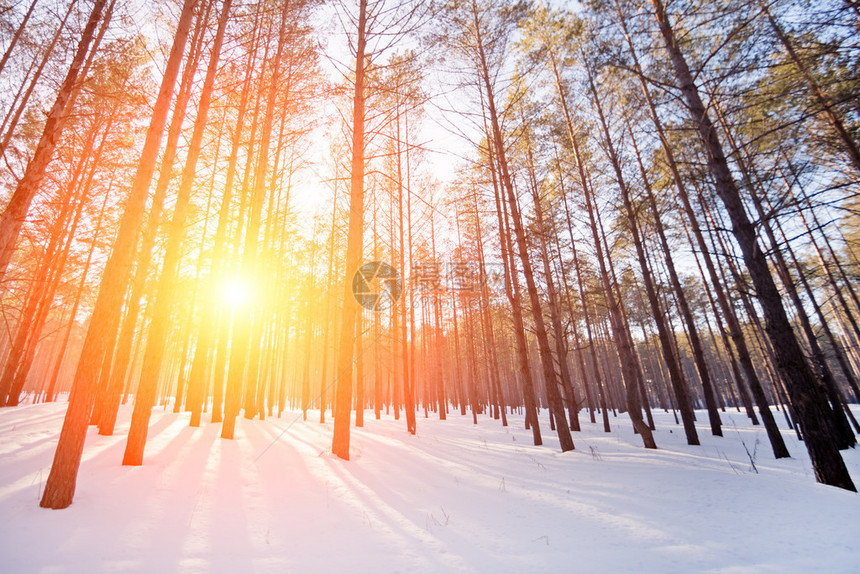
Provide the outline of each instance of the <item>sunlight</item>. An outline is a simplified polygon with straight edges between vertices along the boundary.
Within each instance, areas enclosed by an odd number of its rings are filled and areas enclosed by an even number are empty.
[[[231,568],[263,560],[267,568],[366,571],[387,554],[403,554],[414,569],[549,570],[562,547],[589,551],[585,571],[641,571],[736,569],[722,557],[734,553],[757,570],[829,571],[820,558],[844,542],[821,544],[823,533],[769,530],[803,524],[804,513],[787,506],[738,532],[734,524],[770,504],[746,505],[765,489],[796,495],[763,475],[757,488],[748,480],[778,461],[827,486],[856,493],[860,463],[854,407],[860,408],[860,99],[859,0],[536,1],[500,0],[207,1],[15,0],[0,3],[0,157],[8,163],[0,174],[0,514],[0,573],[63,568],[73,574],[114,567],[142,545],[156,560],[141,570]],[[427,500],[398,492],[403,507],[392,508],[359,480],[322,481],[323,493],[307,506],[362,534],[340,541],[317,516],[280,512],[290,531],[261,534],[241,497],[229,500],[236,513],[213,511],[208,465],[190,475],[188,510],[174,504],[184,491],[142,500],[171,508],[154,516],[142,506],[112,510],[107,539],[116,554],[91,553],[63,518],[35,517],[19,505],[58,510],[72,506],[79,469],[115,435],[126,441],[121,466],[189,464],[156,412],[197,437],[237,440],[254,452],[219,465],[242,486],[263,453],[296,467],[315,465],[338,480],[398,454],[385,432],[406,432],[404,446],[440,463],[416,466],[400,455],[393,484],[415,478],[432,496]],[[587,503],[568,506],[571,480],[585,497],[605,480],[619,481],[606,487],[636,499],[624,516],[597,496],[608,519],[584,526],[623,548],[615,564],[566,527],[569,516],[544,509],[594,515]],[[37,405],[56,429],[58,440],[36,440],[44,454],[30,470],[18,464],[38,454],[4,438]],[[487,506],[467,480],[472,473],[492,496],[514,499],[526,480],[535,517],[497,503],[500,515],[470,515],[454,503]],[[628,518],[654,491],[678,498],[663,528]],[[500,560],[442,560],[483,533]],[[705,512],[700,533],[684,520],[718,497],[721,488],[731,497],[724,525]],[[70,512],[107,504],[118,481],[106,474]],[[779,543],[800,538],[819,548],[803,563],[792,562]],[[650,463],[690,491],[638,484]],[[195,537],[211,516],[225,540]],[[37,546],[16,541],[43,541],[51,564],[32,565]],[[658,550],[652,563],[627,544],[638,539]],[[461,428],[435,442],[435,419]],[[277,496],[282,476],[248,493]],[[773,545],[773,565],[746,550]],[[711,545],[710,525],[725,527],[727,539]],[[716,476],[685,476],[684,466],[704,472],[710,459]],[[171,526],[154,537],[143,516]],[[91,426],[98,426],[98,445],[82,448]],[[848,546],[842,570],[859,572]],[[630,467],[618,466],[627,435]],[[297,546],[320,565],[292,558]],[[529,475],[546,472],[546,493]],[[338,504],[357,520],[344,522],[335,512]],[[293,453],[314,459],[306,465],[287,459]],[[818,514],[857,538],[825,510]],[[305,496],[301,475],[288,480]]]
[[[247,282],[240,278],[236,277],[226,279],[221,288],[221,300],[230,306],[235,308],[243,306],[250,297],[251,289]]]

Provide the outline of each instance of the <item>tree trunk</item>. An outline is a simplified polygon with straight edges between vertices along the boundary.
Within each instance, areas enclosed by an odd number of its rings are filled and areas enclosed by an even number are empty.
[[[722,311],[731,338],[735,346],[740,364],[747,378],[748,383],[757,404],[776,459],[788,457],[789,453],[774,420],[765,395],[751,359],[748,347],[736,316],[728,303],[728,299],[719,279],[700,228],[672,149],[667,138],[662,124],[644,78],[639,68],[637,56],[628,35],[628,43],[648,109],[658,135],[679,198],[702,257],[706,265],[715,297]],[[743,398],[746,395],[742,381],[738,378],[737,383]]]
[[[81,70],[95,36],[97,27],[102,18],[108,0],[96,0],[80,39],[74,56],[51,109],[48,113],[40,140],[22,178],[18,182],[15,190],[0,218],[0,280],[2,280],[11,259],[17,238],[52,157],[65,125],[70,101],[77,84]],[[107,12],[109,17],[111,11],[110,7]]]
[[[77,369],[62,430],[40,506],[57,509],[68,507],[72,502],[91,409],[94,401],[99,368],[106,348],[116,332],[123,297],[129,278],[137,238],[143,218],[147,193],[154,169],[175,83],[188,35],[196,0],[185,0],[161,85],[146,135],[140,161],[120,223],[116,241],[106,266]]]
[[[741,199],[713,125],[702,102],[690,71],[678,44],[661,0],[652,0],[657,21],[677,79],[691,115],[707,152],[707,163],[715,182],[716,190],[725,206],[731,220],[733,233],[741,251],[766,319],[766,330],[774,348],[776,364],[780,375],[785,382],[803,432],[818,482],[857,491],[832,437],[828,435],[829,426],[814,376],[795,337],[763,252],[759,247],[754,228],[747,216]]]
[[[624,206],[641,270],[646,294],[657,329],[663,356],[670,378],[680,412],[688,444],[693,445],[700,445],[695,425],[695,418],[686,381],[678,364],[669,336],[669,330],[664,312],[659,303],[653,279],[648,265],[636,215],[626,186],[617,163],[617,158],[613,158]],[[668,244],[658,222],[658,234],[661,238],[667,258],[670,258]],[[718,416],[716,423],[711,416],[711,426],[712,434],[721,436]],[[636,149],[637,158],[640,162],[641,175],[645,178],[646,174]],[[651,199],[650,186],[647,179],[644,179],[644,185]],[[605,138],[609,138],[608,129],[604,126]],[[659,218],[656,209],[656,205],[652,205],[655,215]],[[614,156],[614,152],[610,142],[608,148]]]
[[[169,125],[165,150],[162,155],[160,171],[137,254],[137,262],[130,288],[129,301],[139,301],[144,297],[158,233],[162,219],[163,209],[168,187],[173,176],[174,162],[190,95],[191,87],[197,67],[200,46],[205,26],[196,25],[192,44],[181,79],[173,114]],[[129,305],[119,330],[119,335],[114,347],[106,352],[103,360],[97,398],[90,423],[99,424],[99,435],[111,436],[114,430],[116,418],[124,383],[127,378],[133,343],[142,305]]]
[[[528,254],[528,247],[515,193],[508,169],[502,135],[496,110],[494,96],[483,47],[478,19],[476,10],[474,16],[478,54],[480,58],[480,71],[486,96],[496,154],[501,176],[502,189],[506,192],[508,206],[525,279],[535,325],[535,331],[538,341],[540,358],[546,383],[550,409],[555,418],[565,420],[562,401],[558,389],[556,376],[545,324],[541,310],[540,298]],[[567,424],[557,424],[556,428],[562,452],[571,450],[575,447]]]
[[[532,194],[538,233],[538,245],[542,262],[552,329],[553,333],[561,383],[567,395],[570,430],[580,431],[580,425],[578,417],[579,404],[575,392],[567,358],[568,348],[561,317],[561,312],[550,262],[547,241],[550,231],[544,219],[542,203],[535,175],[535,169],[530,139],[528,129],[524,129],[524,138],[527,157],[529,177],[529,184]],[[524,125],[526,119],[521,115]]]
[[[185,225],[204,132],[206,128],[215,78],[232,0],[224,1],[197,110],[197,114],[175,206],[165,250],[164,262],[156,289],[154,303],[155,313],[149,328],[142,369],[123,461],[123,465],[138,465],[142,464],[151,411],[153,406],[167,340],[171,329],[172,309],[178,293],[177,283],[185,233]]]
[[[505,272],[505,291],[512,311],[516,353],[519,360],[519,369],[523,382],[523,397],[525,405],[525,425],[532,430],[534,446],[542,445],[542,441],[533,379],[530,371],[522,309],[522,298],[517,269],[510,237],[506,204],[502,200],[497,176],[498,172],[493,149],[494,144],[484,118],[488,147],[488,161],[494,195],[499,230],[501,255]],[[455,308],[455,329],[456,327],[456,306]]]
[[[765,232],[771,247],[772,256],[776,264],[776,269],[784,288],[795,308],[800,325],[811,351],[812,359],[817,374],[833,410],[832,424],[836,434],[838,446],[842,449],[855,446],[856,441],[847,417],[842,407],[843,400],[839,391],[820,345],[812,327],[809,317],[797,290],[796,285],[786,262],[770,221],[765,211],[753,180],[751,157],[744,158],[733,138],[720,106],[715,106],[720,121],[743,178],[748,193],[756,210],[761,227]],[[786,243],[785,248],[794,255],[790,246]]]
[[[352,293],[352,275],[359,269],[362,252],[364,207],[365,131],[365,82],[366,60],[365,56],[367,25],[367,0],[359,0],[359,12],[356,47],[353,107],[352,156],[350,182],[349,220],[344,274],[342,286],[343,299],[337,360],[335,417],[331,452],[342,459],[349,461],[350,429],[352,402],[353,367],[355,344],[355,324],[359,306]]]

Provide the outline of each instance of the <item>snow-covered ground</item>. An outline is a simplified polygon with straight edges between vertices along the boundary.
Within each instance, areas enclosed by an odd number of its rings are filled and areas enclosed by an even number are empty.
[[[816,484],[806,452],[791,432],[784,432],[794,459],[775,461],[762,428],[749,426],[741,412],[723,414],[725,438],[709,436],[706,416],[700,415],[701,447],[688,447],[670,415],[656,412],[658,451],[645,451],[623,418],[612,419],[613,433],[585,421],[583,432],[573,434],[577,450],[562,454],[543,416],[545,446],[535,448],[519,417],[511,416],[509,428],[482,416],[477,427],[454,411],[447,422],[419,417],[417,436],[407,435],[404,421],[367,419],[366,428],[352,431],[352,461],[344,462],[329,454],[331,424],[297,420],[295,413],[264,421],[239,420],[235,442],[219,439],[220,424],[188,428],[188,417],[155,409],[143,467],[120,466],[131,409],[123,406],[115,437],[88,436],[73,506],[56,511],[38,508],[38,499],[49,469],[66,404],[44,404],[0,409],[0,571],[5,573],[186,572],[434,573],[439,572],[531,573],[536,572],[677,573],[860,572],[860,495]],[[855,481],[860,483],[860,451],[844,453]],[[755,473],[743,443],[755,459]]]

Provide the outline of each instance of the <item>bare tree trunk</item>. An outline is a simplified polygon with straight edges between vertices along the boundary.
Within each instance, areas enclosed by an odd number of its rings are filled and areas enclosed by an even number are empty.
[[[110,257],[107,262],[73,385],[66,415],[51,469],[40,504],[41,507],[58,509],[68,507],[72,501],[88,423],[94,400],[99,368],[106,348],[116,332],[122,300],[129,277],[137,238],[143,218],[147,193],[154,169],[175,83],[188,35],[196,0],[185,0],[163,78],[141,154],[141,158]]]
[[[688,445],[700,445],[695,425],[695,418],[686,381],[678,364],[669,336],[669,330],[664,312],[659,303],[653,279],[648,265],[636,215],[611,143],[607,143],[608,147],[612,155],[623,203],[640,266],[645,290],[656,326],[663,356],[679,408]],[[661,226],[658,221],[657,228],[667,257],[671,261],[669,248]],[[712,434],[721,436],[719,416],[716,421],[710,416]],[[644,178],[644,185],[652,201],[653,197],[648,180]],[[636,154],[642,176],[647,176],[636,149]],[[604,136],[609,139],[608,130],[604,123]],[[655,214],[659,218],[655,205],[651,204]]]
[[[772,416],[769,412],[767,402],[758,400],[764,397],[763,393],[759,393],[760,384],[749,356],[748,350],[737,320],[729,307],[723,290],[716,276],[715,270],[700,230],[672,149],[667,138],[640,66],[636,51],[627,29],[626,22],[623,12],[620,7],[617,11],[619,21],[625,36],[644,98],[649,110],[649,114],[659,137],[672,178],[690,223],[711,278],[715,296],[726,318],[732,340],[735,344],[740,362],[755,396],[771,443],[777,458],[789,456]],[[758,424],[745,385],[736,370],[735,379],[748,413],[754,424]],[[726,341],[725,331],[721,329],[726,347],[731,353],[731,348]],[[710,291],[706,287],[706,292],[710,299]]]
[[[434,334],[433,349],[436,384],[436,400],[439,410],[438,414],[440,420],[447,420],[447,404],[444,371],[443,349],[445,342],[442,325],[441,293],[433,293]],[[434,264],[438,264],[435,237],[435,210],[431,208],[431,254]],[[487,320],[491,341],[493,337],[492,329],[488,318]],[[503,425],[507,426],[507,422],[503,414]]]
[[[452,310],[454,334],[454,343],[455,365],[456,380],[457,398],[461,416],[465,416],[466,412],[466,403],[464,385],[460,357],[460,337],[458,316],[457,309],[457,294],[452,295]]]
[[[7,382],[12,384],[6,405],[17,405],[19,397],[30,371],[41,337],[42,331],[68,260],[69,252],[74,241],[76,232],[92,190],[93,180],[104,151],[106,142],[116,115],[112,113],[103,131],[101,141],[97,149],[92,150],[90,146],[96,132],[91,134],[87,150],[80,161],[78,172],[74,177],[66,195],[69,200],[58,220],[55,236],[58,241],[65,235],[65,243],[60,252],[56,253],[51,249],[46,252],[45,265],[42,271],[37,274],[37,289],[31,294],[33,306],[30,310],[32,314],[23,316],[21,329],[26,332],[25,346],[19,349],[20,353],[15,359],[9,358],[0,383],[0,401],[6,398],[3,388]],[[88,174],[82,183],[78,179],[87,163]],[[73,187],[79,187],[76,199]],[[11,374],[11,381],[6,379],[7,372]],[[13,347],[13,354],[17,350]]]
[[[142,464],[149,422],[157,388],[167,340],[171,329],[172,310],[178,292],[176,288],[185,233],[185,224],[204,133],[206,128],[215,78],[232,0],[224,1],[197,110],[197,114],[169,231],[163,265],[155,293],[155,314],[150,324],[140,380],[138,386],[127,443],[123,460],[123,465],[138,465]]]
[[[579,405],[575,392],[567,358],[568,348],[561,317],[561,313],[548,253],[547,236],[551,233],[544,219],[542,203],[537,184],[530,138],[527,128],[524,132],[524,139],[527,156],[530,188],[532,193],[537,227],[539,232],[538,248],[540,252],[546,286],[546,292],[550,314],[550,320],[553,331],[556,353],[561,381],[561,387],[565,389],[567,396],[570,430],[581,431],[578,416]],[[522,120],[525,125],[525,118],[521,113]]]
[[[396,421],[400,420],[402,381],[402,366],[398,369],[398,360],[405,361],[405,352],[402,347],[402,341],[404,329],[401,325],[401,315],[405,316],[406,285],[404,282],[400,303],[392,305],[391,322],[390,327],[392,335],[391,352],[391,374],[389,380],[390,388],[390,400],[394,413],[394,417]],[[392,190],[389,194],[389,237],[390,257],[391,261],[396,263],[399,269],[401,280],[405,280],[405,262],[402,256],[402,239],[400,235],[399,215],[401,210],[399,206],[399,191],[397,195],[398,206],[395,210],[395,194]],[[456,313],[455,315],[455,330],[456,328]],[[458,242],[459,240],[459,226],[458,228]]]
[[[506,193],[508,206],[525,279],[535,325],[535,331],[538,341],[540,357],[547,389],[550,409],[555,418],[565,420],[562,401],[558,389],[556,376],[545,324],[541,310],[540,299],[528,254],[528,247],[514,189],[509,174],[501,130],[495,104],[492,86],[484,52],[476,9],[473,6],[476,29],[476,37],[480,60],[480,71],[486,96],[496,154],[500,170],[502,187]],[[567,424],[558,424],[556,429],[563,452],[571,450],[575,447]]]
[[[504,410],[504,399],[502,395],[496,350],[495,337],[490,316],[489,299],[486,287],[485,266],[485,260],[483,246],[483,228],[481,224],[476,193],[472,193],[471,197],[474,208],[473,212],[476,234],[475,240],[478,258],[479,278],[479,306],[483,344],[490,388],[490,394],[493,410],[493,417],[497,421],[500,417],[504,419],[503,426],[507,426]]]
[[[0,217],[0,280],[2,280],[12,256],[15,244],[33,199],[37,192],[62,134],[70,102],[82,68],[96,34],[96,30],[108,0],[96,0],[80,39],[74,56],[51,109],[48,113],[40,140],[24,174]],[[108,18],[112,11],[112,6],[107,10]]]
[[[827,339],[831,346],[837,362],[846,380],[854,393],[855,401],[860,400],[860,391],[855,374],[848,364],[840,346],[833,333],[819,303],[799,262],[793,250],[789,248],[788,252],[807,297],[810,302]],[[856,432],[860,432],[860,428],[851,411],[845,406],[845,413],[851,420]],[[784,243],[788,244],[788,239],[778,219],[776,225]]]
[[[30,5],[22,20],[17,27],[3,55],[0,59],[0,74],[1,74],[10,56],[21,36],[37,4],[38,0],[33,0]]]
[[[843,400],[811,324],[809,317],[797,291],[794,281],[761,200],[753,180],[752,160],[739,149],[733,138],[720,106],[716,104],[715,108],[727,139],[742,175],[748,193],[758,214],[760,225],[765,232],[771,246],[772,257],[776,264],[776,269],[784,288],[795,308],[800,325],[811,351],[812,359],[817,374],[833,410],[833,418],[831,419],[839,447],[844,449],[855,445],[856,441],[843,408]],[[793,254],[791,247],[786,242],[785,249]],[[761,188],[761,182],[757,183]]]
[[[407,170],[406,185],[404,185],[401,144],[403,140],[400,132],[401,120],[400,102],[398,101],[396,107],[395,125],[396,129],[396,179],[398,203],[398,218],[400,274],[404,282],[401,306],[401,331],[400,331],[403,403],[408,432],[412,434],[416,432],[414,397],[414,371],[413,367],[415,334],[414,323],[415,290],[413,282],[406,282],[406,260],[412,267],[411,226],[411,197],[408,182],[409,175]],[[404,220],[404,191],[406,204],[406,217]],[[407,329],[407,309],[409,317]]]
[[[158,233],[162,219],[163,209],[168,187],[173,176],[175,158],[198,61],[205,26],[198,24],[194,28],[189,55],[182,75],[172,118],[168,127],[167,139],[158,178],[137,254],[137,262],[130,288],[129,301],[139,301],[144,297]],[[142,305],[129,305],[119,330],[119,335],[115,345],[107,350],[103,359],[98,390],[98,397],[92,413],[91,424],[99,424],[99,435],[111,436],[114,430],[117,412],[124,383],[127,377],[134,337],[142,309]]]
[[[534,446],[542,445],[542,442],[534,384],[529,364],[522,309],[522,299],[516,263],[514,258],[509,229],[506,203],[502,199],[497,176],[498,172],[493,148],[494,144],[484,119],[488,145],[488,160],[492,183],[500,238],[500,247],[505,273],[505,291],[512,310],[515,344],[519,365],[520,375],[523,379],[523,397],[525,405],[525,425],[532,430]],[[456,307],[455,309],[455,329],[456,327]]]
[[[626,339],[624,345],[630,352],[623,351],[616,345],[614,349],[619,368],[625,383],[625,390],[629,396],[631,389],[638,395],[640,408],[634,416],[641,416],[641,410],[644,409],[646,416],[648,429],[654,431],[655,427],[649,403],[645,394],[643,373],[632,335],[626,310],[623,304],[624,296],[621,290],[621,284],[616,273],[611,251],[600,213],[597,209],[593,189],[591,187],[591,196],[594,202],[594,214],[597,222],[597,226],[603,245],[610,284],[613,288],[616,297],[620,331],[613,330],[613,334],[616,338],[620,335]],[[624,378],[625,369],[629,369],[627,372],[633,375],[633,379]],[[630,396],[627,400],[629,405]]]
[[[585,402],[589,411],[590,423],[596,423],[595,408],[584,358],[583,353],[583,345],[577,320],[577,315],[571,294],[571,287],[567,281],[562,258],[561,233],[555,233],[554,237],[557,255],[556,262],[556,273],[561,279],[569,313],[576,359],[582,388],[585,394]],[[572,223],[570,219],[563,174],[559,168],[559,184],[567,221],[567,227],[571,237],[571,248],[575,249],[572,238]],[[558,164],[558,156],[555,160]]]
[[[566,196],[563,196],[574,264],[577,280],[578,290],[582,307],[592,366],[598,392],[604,428],[604,432],[611,432],[608,415],[608,402],[601,374],[597,354],[596,343],[592,330],[592,322],[590,316],[588,302],[586,297],[580,264],[572,229],[572,219]]]
[[[364,427],[364,421],[365,396],[364,389],[364,367],[363,328],[363,313],[359,312],[356,316],[355,331],[355,335],[356,345],[355,349],[356,357],[356,395],[355,400],[356,422],[356,427]]]
[[[563,113],[567,133],[572,145],[581,187],[590,221],[599,261],[604,289],[610,288],[597,230],[596,222],[591,204],[589,184],[585,166],[580,153],[578,140],[573,125],[555,54],[550,52],[550,61],[555,81],[559,103]],[[645,431],[642,435],[647,448],[656,448],[649,429],[642,423],[641,414],[638,410],[629,409],[634,428],[637,432],[641,432],[637,426],[645,427]],[[610,401],[600,389],[603,412],[605,432],[610,432],[606,406]],[[574,248],[574,255],[580,287],[580,294],[585,309],[586,304],[579,267]],[[593,344],[592,354],[599,390],[602,384],[602,380],[599,374]],[[613,303],[617,312],[617,303],[610,290],[606,295],[608,304],[611,311]],[[589,331],[588,313],[586,309],[586,326]],[[589,340],[593,342],[592,335],[588,332]],[[638,398],[633,398],[634,402],[638,404]],[[568,220],[570,223],[570,215],[568,211]],[[627,373],[632,376],[633,372]]]
[[[63,363],[73,327],[76,323],[75,319],[83,296],[89,270],[94,254],[98,236],[100,235],[108,198],[111,196],[106,192],[96,221],[93,236],[81,274],[74,301],[70,313],[69,323],[65,332],[48,385],[43,401],[54,402],[56,394],[56,386]]]
[[[327,407],[327,391],[330,384],[327,369],[329,361],[329,340],[330,332],[336,328],[334,321],[334,311],[329,297],[325,297],[321,300],[323,321],[323,335],[320,382],[319,387],[319,407],[320,411],[319,420],[321,424],[325,423],[325,415]],[[336,228],[337,196],[337,184],[335,184],[333,198],[332,213],[330,230],[331,242],[329,248],[327,277],[326,281],[327,289],[334,289],[333,283],[334,279],[334,260]],[[328,321],[330,314],[332,318],[331,326]]]
[[[841,267],[831,246],[827,245],[833,260],[833,265],[826,259],[821,247],[815,237],[811,228],[808,220],[801,209],[799,212],[800,218],[808,235],[818,260],[830,286],[834,294],[842,309],[844,315],[852,329],[854,335],[857,341],[860,341],[860,326],[851,309],[851,307],[847,301],[832,269],[835,266],[839,271]],[[816,216],[808,197],[803,197],[812,216],[813,222],[816,228],[820,229],[821,225]],[[853,294],[850,283],[846,281],[847,290],[849,294]]]
[[[196,397],[204,385],[207,364],[213,361],[209,356],[210,352],[214,354],[213,401],[211,419],[213,423],[222,422],[223,383],[224,372],[228,356],[228,341],[231,318],[230,311],[222,310],[217,314],[206,314],[197,343],[191,372],[189,376],[189,391],[194,393]],[[244,119],[247,114],[255,59],[257,54],[260,27],[259,20],[262,11],[258,10],[255,15],[255,21],[246,65],[246,74],[244,79],[227,168],[212,256],[212,277],[217,277],[225,266],[228,255],[228,225],[239,151],[242,139]],[[197,398],[192,397],[192,407],[191,426],[199,426],[201,404]]]
[[[276,53],[272,61],[266,100],[266,107],[254,175],[254,184],[249,197],[247,221],[242,252],[242,274],[244,278],[257,278],[260,268],[259,262],[261,217],[266,195],[270,147],[276,97],[281,86],[280,68],[285,49],[288,29],[289,2],[285,2],[281,10]],[[234,318],[233,338],[231,343],[224,418],[221,437],[227,439],[234,438],[235,420],[244,401],[245,417],[250,419],[256,415],[256,398],[258,367],[256,348],[265,318],[259,307],[253,307],[240,318]]]
[[[92,154],[96,134],[92,129],[87,136],[80,159],[75,162],[71,175],[71,179],[62,194],[66,201],[62,203],[53,223],[50,227],[47,243],[37,265],[28,289],[15,331],[0,379],[0,406],[14,406],[18,404],[18,393],[14,392],[14,382],[22,368],[23,358],[28,348],[33,345],[34,331],[40,331],[39,318],[46,301],[54,298],[49,286],[53,281],[64,243],[72,241],[67,232],[71,218],[77,223],[87,198],[79,196],[84,187],[79,180],[87,167],[87,159]],[[36,340],[39,334],[35,333]]]
[[[615,339],[615,345],[619,358],[622,374],[626,387],[626,400],[628,413],[635,431],[641,435],[645,448],[657,448],[651,430],[642,418],[638,386],[638,367],[631,341],[625,329],[619,305],[610,282],[595,212],[595,207],[589,183],[583,172],[583,194],[595,245],[600,277],[609,314],[610,323]],[[575,150],[576,159],[580,170],[584,170],[576,147]]]
[[[360,0],[356,47],[353,108],[352,151],[347,249],[343,281],[343,302],[337,360],[335,417],[331,452],[342,459],[349,460],[350,430],[352,403],[353,368],[355,344],[355,326],[358,304],[352,293],[352,276],[360,266],[362,250],[364,208],[365,116],[365,74],[367,62],[365,57],[367,24],[367,0]]]
[[[657,21],[680,87],[707,153],[708,167],[715,181],[716,190],[725,206],[731,220],[733,233],[741,251],[766,319],[766,329],[773,346],[778,370],[785,383],[805,437],[805,441],[819,482],[857,491],[836,446],[829,434],[828,414],[816,385],[814,376],[794,335],[764,254],[758,243],[754,227],[746,215],[742,201],[713,125],[702,102],[690,71],[678,44],[661,0],[652,0]]]

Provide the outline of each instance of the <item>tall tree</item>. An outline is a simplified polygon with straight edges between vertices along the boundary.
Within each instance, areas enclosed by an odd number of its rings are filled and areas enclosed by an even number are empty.
[[[76,372],[69,403],[59,441],[41,501],[39,506],[56,509],[68,507],[72,502],[90,414],[95,398],[95,387],[105,349],[113,340],[119,320],[122,301],[129,279],[137,238],[143,219],[147,194],[155,166],[165,123],[197,0],[185,0],[180,15],[158,96],[154,106],[137,170],[121,220],[116,240],[102,276],[101,284]]]
[[[97,28],[105,13],[109,16],[112,11],[114,0],[108,5],[108,0],[96,0],[83,31],[73,58],[53,104],[47,116],[40,140],[23,176],[19,181],[13,194],[0,217],[0,281],[2,279],[10,262],[19,233],[63,132],[74,92],[79,80],[79,76],[96,34]]]
[[[707,154],[707,165],[714,180],[715,188],[727,211],[732,224],[732,232],[739,246],[765,316],[767,333],[772,343],[779,374],[785,382],[805,438],[805,443],[819,482],[855,491],[855,486],[832,438],[829,434],[828,411],[825,400],[815,383],[815,375],[806,360],[790,324],[765,256],[758,242],[755,229],[747,216],[740,194],[713,124],[696,86],[662,0],[652,0],[655,16],[680,89]]]
[[[556,429],[562,451],[572,450],[574,446],[568,424],[560,423],[566,420],[542,308],[525,235],[525,230],[509,166],[493,82],[494,72],[490,68],[485,37],[488,33],[496,43],[495,48],[499,49],[505,42],[505,34],[510,33],[505,22],[513,23],[524,16],[521,5],[479,6],[477,0],[473,0],[460,14],[453,13],[455,23],[469,43],[466,47],[474,61],[486,104],[493,144],[499,168],[500,185],[510,215],[513,236],[522,267],[539,347],[539,355],[551,413],[557,422]],[[491,25],[501,26],[491,31]]]
[[[207,123],[210,105],[225,32],[230,14],[232,0],[224,0],[197,109],[197,114],[169,231],[163,264],[154,300],[155,313],[149,329],[141,376],[138,387],[123,463],[125,465],[141,465],[151,411],[153,406],[175,299],[178,293],[177,284],[188,210],[204,133]]]
[[[335,421],[332,442],[332,453],[345,460],[349,460],[350,431],[353,379],[352,375],[355,349],[355,327],[359,306],[352,292],[352,275],[359,269],[362,253],[364,206],[365,134],[365,77],[367,70],[366,50],[368,27],[368,0],[359,0],[355,54],[352,131],[352,153],[350,177],[349,216],[345,272],[342,279],[343,303],[341,314],[339,343],[337,350]]]

